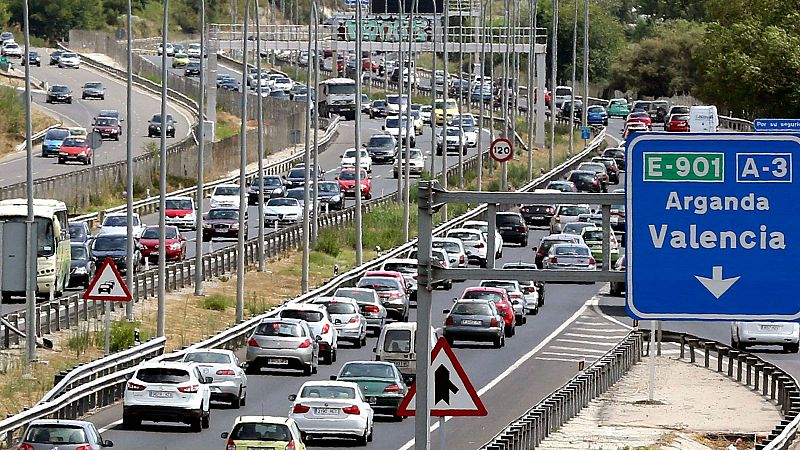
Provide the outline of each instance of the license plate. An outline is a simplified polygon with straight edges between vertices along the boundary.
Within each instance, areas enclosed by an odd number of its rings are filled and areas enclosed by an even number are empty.
[[[781,329],[781,326],[779,325],[761,325],[761,329],[764,330],[772,331],[776,331]]]
[[[275,448],[273,447],[252,447],[248,446],[247,449],[248,450],[275,450]]]
[[[394,364],[399,368],[404,368],[409,367],[409,361],[395,361]]]
[[[367,398],[369,404],[371,405],[375,405],[377,402],[377,397],[372,396]]]
[[[268,361],[269,364],[282,365],[287,365],[289,361],[288,360],[287,358],[269,358]]]
[[[166,391],[149,391],[149,396],[155,398],[172,398],[172,392]]]
[[[314,414],[316,415],[329,416],[338,415],[339,411],[339,409],[335,408],[314,408]]]
[[[542,216],[532,216],[532,219],[535,220],[542,220],[545,218]]]
[[[462,320],[462,324],[465,325],[481,325],[482,323],[482,321],[478,320]]]
[[[499,227],[500,230],[511,230],[514,228],[512,227]]]

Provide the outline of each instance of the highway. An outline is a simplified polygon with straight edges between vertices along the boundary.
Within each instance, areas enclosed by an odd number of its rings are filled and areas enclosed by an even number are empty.
[[[49,53],[55,49],[36,49],[41,54],[42,67],[31,67],[32,76],[51,85],[60,84],[66,85],[73,91],[73,104],[47,104],[45,93],[33,93],[33,101],[43,109],[50,111],[68,126],[81,126],[90,131],[92,120],[102,109],[117,109],[126,120],[133,120],[133,145],[134,157],[146,152],[145,146],[149,141],[158,145],[159,137],[147,138],[147,124],[152,116],[160,111],[160,98],[156,95],[138,88],[134,88],[134,118],[126,118],[126,87],[125,82],[93,70],[84,65],[77,69],[60,69],[56,66],[49,66]],[[59,165],[55,157],[41,158],[41,147],[37,145],[34,149],[33,167],[34,177],[38,179],[65,173],[75,170],[81,170],[86,167],[75,163]],[[21,152],[12,154],[0,160],[0,187],[25,181],[25,153]],[[104,141],[101,148],[96,151],[94,164],[101,165],[126,159],[126,121],[123,125],[123,134],[120,141]],[[168,145],[179,140],[183,137],[189,135],[191,119],[185,111],[169,106],[168,111],[172,113],[177,123],[176,138],[168,138]],[[84,83],[98,80],[103,83],[106,89],[106,100],[91,99],[81,100],[81,89]]]

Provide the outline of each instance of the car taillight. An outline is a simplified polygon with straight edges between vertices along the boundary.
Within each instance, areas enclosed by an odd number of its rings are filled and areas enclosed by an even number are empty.
[[[229,438],[226,445],[226,450],[236,450],[236,446],[235,442],[231,439]]]
[[[598,180],[596,179],[594,180],[593,180],[592,184],[596,186],[597,184],[598,186]]]
[[[235,375],[235,372],[231,369],[221,369],[216,371],[216,375],[222,375],[231,376]]]
[[[310,409],[310,407],[302,404],[295,404],[293,408],[293,413],[300,413],[300,414],[308,412]]]
[[[546,210],[546,212],[550,214],[554,213],[554,208],[552,207],[548,207]]]
[[[346,407],[342,408],[342,411],[347,414],[351,414],[356,415],[360,414],[360,411],[357,405],[353,405]]]
[[[557,257],[551,257],[550,260],[550,262],[554,264],[558,262],[558,261]]]
[[[546,254],[546,250],[542,247],[544,246],[540,246],[537,252],[538,255],[540,255],[544,256]]]
[[[311,345],[311,340],[309,339],[307,339],[300,344],[299,344],[298,348],[309,348]]]
[[[29,445],[30,444],[22,443],[18,448],[18,450],[35,450],[33,446]]]
[[[135,383],[131,382],[127,382],[127,390],[134,391],[143,391],[145,388],[145,386],[139,385]]]
[[[255,339],[256,338],[251,337],[248,341],[248,346],[255,347],[260,347],[258,343]]]
[[[464,264],[465,260],[465,256],[462,254],[459,259],[460,264]]]
[[[188,385],[190,386],[177,387],[178,391],[184,393],[197,393],[198,391],[198,385]]]
[[[596,264],[596,260],[595,259],[590,257],[589,260],[589,264],[592,265]]]
[[[401,293],[397,292],[393,292],[389,294],[390,299],[391,298],[399,298],[403,295]]]
[[[456,325],[455,324],[454,320],[452,316],[449,316],[446,318],[445,325],[450,326]]]
[[[485,244],[482,242],[480,243],[474,247],[478,248],[484,248]]]
[[[358,316],[354,316],[347,322],[350,323],[358,323],[359,321],[359,320]]]
[[[555,223],[556,222],[560,222],[561,220],[560,216],[554,216]]]
[[[323,334],[327,334],[330,330],[330,324],[327,324],[327,323],[323,326],[322,333]]]
[[[76,447],[75,450],[93,450],[93,448],[89,445],[83,445]]]
[[[296,447],[295,446],[294,441],[291,441],[286,445],[284,450],[295,450]]]
[[[381,359],[380,355],[376,355],[375,357],[375,361],[381,361]]]
[[[377,313],[381,310],[376,306],[372,305],[368,305],[363,308],[364,312]]]
[[[490,327],[497,327],[499,324],[498,320],[496,318],[492,318],[490,322]]]
[[[524,225],[518,225],[517,227],[517,231],[522,232],[527,232],[527,231]]]
[[[401,389],[398,385],[394,384],[385,387],[384,392],[399,392],[402,390]]]
[[[618,169],[614,166],[612,166],[608,169],[612,172],[616,172],[617,170]]]
[[[524,296],[520,293],[514,292],[515,293],[511,293],[510,296],[512,298],[521,298]]]

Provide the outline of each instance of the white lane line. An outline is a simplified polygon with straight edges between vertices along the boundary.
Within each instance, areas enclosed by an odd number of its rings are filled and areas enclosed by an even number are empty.
[[[575,331],[598,333],[617,333],[624,330],[616,328],[590,328],[580,327],[576,327],[571,329]]]
[[[601,355],[607,353],[608,349],[604,350],[600,349],[580,348],[571,347],[557,346],[553,345],[548,348],[556,350],[577,351],[588,353],[600,354]],[[561,340],[556,340],[557,342]]]
[[[517,361],[479,390],[477,394],[481,396],[490,390],[501,382],[517,369],[539,352],[565,329],[579,318],[591,305],[592,299],[590,299],[585,303],[569,318],[565,321],[537,345],[527,353],[519,358]],[[410,450],[414,445],[414,438],[405,443],[399,450]],[[438,429],[439,425],[437,421],[430,428],[431,432]],[[445,422],[450,420],[452,417],[446,417]]]
[[[546,357],[537,357],[534,359],[539,360],[550,361],[563,362],[578,363],[582,361],[589,363],[593,362],[593,360],[591,361],[587,361],[584,359],[572,359],[568,358]]]
[[[580,340],[559,338],[560,339],[556,339],[556,342],[559,342],[575,344],[589,345],[600,346],[606,346],[611,345],[616,343],[614,342],[600,342]]]
[[[619,335],[605,336],[591,335],[576,333],[566,333],[563,335],[573,337],[593,339],[609,340],[620,340],[627,335]]]
[[[632,330],[633,328],[632,326],[628,325],[613,317],[604,313],[599,307],[599,297],[592,297],[592,310],[597,314],[598,314],[607,320],[623,327],[628,330]]]
[[[101,433],[101,434],[107,431],[112,428],[113,428],[122,423],[122,419],[120,419],[111,423],[105,427],[98,429],[99,433]]]
[[[580,354],[556,352],[541,352],[541,355],[563,356],[583,358],[587,355]],[[594,355],[590,355],[590,357],[595,357]],[[539,357],[536,358],[539,359]]]

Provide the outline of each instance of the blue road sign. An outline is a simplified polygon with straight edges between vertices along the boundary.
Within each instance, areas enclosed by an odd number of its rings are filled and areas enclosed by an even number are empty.
[[[770,119],[755,119],[753,123],[755,132],[783,132],[800,133],[800,119],[777,119],[774,118]]]
[[[583,140],[587,140],[591,138],[591,128],[587,126],[588,127],[581,127],[581,139]]]
[[[797,219],[800,180],[793,177],[793,162],[800,157],[800,137],[786,134],[724,133],[644,133],[635,135],[627,144],[626,199],[627,220],[626,239],[627,292],[626,307],[629,315],[637,319],[682,320],[800,320],[800,304],[796,297],[800,284],[796,269],[800,256],[800,223]]]
[[[355,7],[356,5],[356,0],[344,0],[344,4],[349,7]],[[361,4],[364,8],[369,6],[369,0],[361,0]]]

